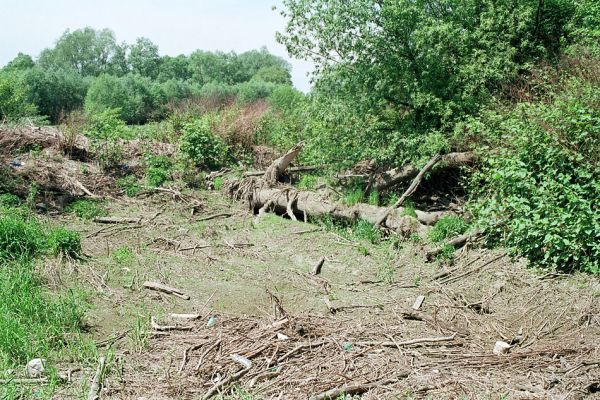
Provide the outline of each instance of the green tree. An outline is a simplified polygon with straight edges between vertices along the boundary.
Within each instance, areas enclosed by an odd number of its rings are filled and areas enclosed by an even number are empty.
[[[255,80],[277,84],[290,85],[292,84],[291,80],[291,76],[289,70],[278,66],[268,66],[260,68],[253,76],[251,80]]]
[[[84,78],[76,72],[70,69],[57,69],[45,70],[38,67],[27,69],[23,74],[24,78],[28,88],[27,97],[30,102],[36,105],[40,114],[48,116],[53,123],[58,123],[61,116],[65,116],[68,112],[82,107],[87,91],[89,85],[88,80]]]
[[[154,79],[158,76],[160,63],[161,59],[158,52],[158,46],[148,39],[143,37],[136,40],[135,44],[131,45],[129,51],[128,62],[133,72],[149,78]]]
[[[21,75],[14,71],[0,71],[0,120],[9,120],[27,116],[35,115],[37,112],[36,108],[32,103],[28,101],[27,96],[28,89],[26,84]]]
[[[563,42],[568,39],[567,23],[573,11],[571,1],[561,0],[533,2],[529,0],[358,0],[349,2],[321,0],[284,0],[283,14],[288,21],[285,31],[277,36],[279,42],[285,45],[293,56],[314,61],[316,65],[316,90],[333,104],[347,103],[350,110],[373,127],[369,136],[372,145],[379,143],[402,160],[411,141],[419,141],[418,135],[435,130],[446,132],[463,116],[475,113],[500,89],[540,59],[557,57]],[[360,135],[364,133],[350,130],[349,135]]]
[[[55,47],[43,50],[39,57],[38,63],[43,68],[72,69],[85,76],[95,76],[105,73],[111,72],[115,59],[121,50],[116,43],[114,33],[108,29],[98,30],[88,27],[73,31],[66,30],[56,43]]]
[[[31,56],[23,53],[19,52],[17,56],[6,65],[3,69],[6,70],[26,70],[34,66],[34,62]]]
[[[164,56],[161,58],[158,79],[161,81],[166,81],[171,79],[186,80],[190,79],[191,75],[189,69],[190,63],[188,58],[184,55],[179,55],[175,57],[168,56]]]

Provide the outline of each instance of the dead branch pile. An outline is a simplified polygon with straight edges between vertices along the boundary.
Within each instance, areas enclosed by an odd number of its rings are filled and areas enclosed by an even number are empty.
[[[402,325],[391,326],[363,325],[349,321],[344,323],[319,317],[286,317],[278,321],[218,316],[216,326],[208,327],[203,323],[197,323],[192,332],[171,332],[169,338],[162,336],[155,341],[151,352],[157,364],[154,368],[164,368],[163,358],[167,353],[174,354],[165,380],[153,381],[152,389],[164,395],[177,393],[207,399],[218,394],[225,395],[235,393],[235,388],[240,387],[262,398],[309,399],[335,398],[339,394],[369,394],[371,399],[391,398],[409,391],[416,393],[442,392],[459,393],[478,387],[485,393],[491,391],[492,380],[480,379],[483,373],[499,382],[509,367],[513,379],[506,382],[502,390],[552,393],[548,388],[530,386],[527,375],[533,376],[551,370],[559,377],[561,389],[585,390],[586,382],[574,374],[570,376],[566,373],[575,366],[584,367],[593,349],[580,346],[571,347],[555,342],[544,347],[515,349],[503,356],[494,355],[491,350],[474,345],[473,339],[449,333],[417,337],[404,337]],[[125,375],[127,394],[115,387],[114,394],[127,395],[136,393],[152,371],[137,370]]]

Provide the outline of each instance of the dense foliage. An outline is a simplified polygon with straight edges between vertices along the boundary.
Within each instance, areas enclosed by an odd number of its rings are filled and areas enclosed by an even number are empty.
[[[88,27],[71,32],[67,30],[57,41],[54,47],[45,49],[35,61],[31,56],[20,53],[0,71],[0,116],[9,120],[37,113],[49,117],[51,122],[57,123],[70,112],[83,106],[92,113],[118,107],[121,111],[121,118],[130,123],[140,123],[165,117],[167,107],[189,98],[209,98],[213,96],[224,96],[222,103],[239,97],[243,103],[268,96],[275,85],[291,85],[290,66],[282,59],[269,53],[265,48],[239,54],[218,52],[196,51],[189,55],[161,56],[157,45],[146,38],[138,38],[133,44],[117,43],[114,33],[108,29],[96,30]]]

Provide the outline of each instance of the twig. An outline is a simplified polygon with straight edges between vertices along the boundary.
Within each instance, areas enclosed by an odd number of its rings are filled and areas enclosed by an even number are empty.
[[[99,393],[102,387],[102,382],[104,373],[106,357],[100,357],[98,360],[98,364],[96,372],[89,390],[87,400],[96,400],[100,398]]]
[[[408,372],[404,372],[393,378],[389,378],[369,383],[359,384],[351,384],[336,388],[311,396],[308,400],[322,400],[335,399],[342,395],[352,395],[364,393],[374,388],[391,384],[397,382],[401,378],[405,378],[409,376]]]
[[[206,221],[214,219],[223,217],[224,218],[228,218],[233,216],[233,214],[231,213],[219,213],[217,214],[209,215],[209,216],[198,219],[198,221]]]
[[[215,343],[206,350],[201,356],[199,361],[196,366],[194,370],[197,371],[199,370],[202,364],[204,358],[209,352],[218,347],[221,343],[221,339],[218,339]]]
[[[457,334],[455,332],[452,336],[442,337],[424,338],[420,338],[399,342],[394,341],[390,342],[365,341],[361,342],[356,342],[355,345],[360,346],[374,346],[393,347],[404,346],[423,343],[434,343],[454,340]]]
[[[142,286],[148,289],[158,291],[165,293],[174,295],[181,298],[185,300],[189,300],[190,296],[185,294],[180,290],[176,288],[160,283],[156,282],[146,281]]]

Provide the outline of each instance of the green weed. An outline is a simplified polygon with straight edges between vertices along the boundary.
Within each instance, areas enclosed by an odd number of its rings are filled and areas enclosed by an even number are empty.
[[[172,160],[165,156],[147,155],[145,159],[147,164],[146,177],[147,184],[151,187],[159,187],[172,179],[172,174],[174,165]]]
[[[60,227],[50,232],[48,239],[48,246],[50,250],[54,255],[58,255],[72,259],[76,259],[80,258],[82,253],[81,240],[79,233],[68,230],[62,227]]]
[[[80,218],[90,220],[100,216],[104,216],[107,215],[107,211],[96,201],[88,200],[77,200],[67,206],[66,211],[73,213]]]
[[[114,262],[118,265],[123,266],[130,265],[135,259],[135,255],[129,247],[125,246],[121,246],[114,250],[112,254],[112,258]]]
[[[433,228],[429,231],[429,239],[434,242],[440,242],[451,237],[464,233],[468,228],[468,224],[463,218],[455,216],[447,216],[440,219]]]
[[[118,179],[117,182],[118,187],[122,189],[128,197],[134,197],[141,191],[141,187],[138,183],[135,175],[128,175]]]

